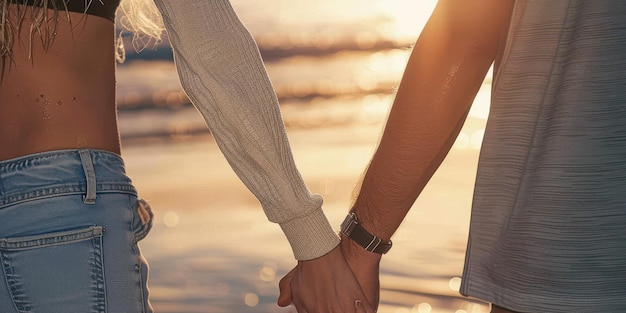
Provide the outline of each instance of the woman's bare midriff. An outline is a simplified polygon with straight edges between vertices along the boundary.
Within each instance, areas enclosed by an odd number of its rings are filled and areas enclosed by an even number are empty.
[[[112,22],[103,18],[75,13],[70,13],[71,25],[67,20],[63,11],[59,19],[57,33],[51,46],[45,51],[36,33],[33,37],[31,58],[28,19],[24,22],[21,32],[16,36],[11,59],[6,59],[4,74],[0,83],[0,161],[40,152],[64,149],[89,148],[105,150],[120,154],[120,146],[116,120],[115,93],[114,26]]]

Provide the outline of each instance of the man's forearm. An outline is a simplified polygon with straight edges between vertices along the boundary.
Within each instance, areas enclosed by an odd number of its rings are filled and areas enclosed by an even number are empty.
[[[496,23],[506,23],[506,5],[498,4],[482,11],[475,7],[483,16],[470,17],[452,1],[441,1],[420,37],[413,50],[388,119],[382,139],[364,177],[358,197],[353,208],[365,229],[385,240],[390,238],[400,224],[415,200],[446,156],[455,140],[464,122],[472,102],[495,56],[501,32],[491,29],[504,29]],[[464,5],[468,9],[482,1],[469,1]]]
[[[464,122],[472,100],[468,99],[454,103],[420,103],[419,95],[411,96],[422,88],[412,88],[407,94],[397,94],[396,103],[411,101],[402,106],[395,104],[390,114],[386,128],[378,148],[371,161],[363,180],[359,194],[352,208],[365,228],[382,239],[388,240],[398,227],[416,199],[450,150]],[[407,80],[405,75],[402,83],[415,83]]]

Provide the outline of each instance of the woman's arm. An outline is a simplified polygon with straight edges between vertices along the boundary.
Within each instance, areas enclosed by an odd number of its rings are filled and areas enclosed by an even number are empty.
[[[313,259],[326,254],[338,245],[339,240],[321,209],[322,197],[311,193],[303,181],[295,165],[280,112],[276,95],[266,72],[255,41],[239,19],[227,0],[200,1],[196,0],[154,0],[163,18],[173,48],[175,61],[183,88],[192,102],[204,117],[218,145],[232,167],[239,177],[260,202],[269,220],[280,225],[290,243],[296,259],[301,260]]]

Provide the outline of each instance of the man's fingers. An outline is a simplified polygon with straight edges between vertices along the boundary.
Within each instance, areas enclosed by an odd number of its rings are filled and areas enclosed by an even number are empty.
[[[356,313],[375,313],[377,312],[373,309],[371,307],[367,301],[365,300],[355,300],[354,304]]]
[[[285,307],[291,304],[293,300],[292,299],[292,294],[291,283],[296,267],[288,273],[280,280],[279,285],[280,294],[278,298],[277,303],[280,307]]]
[[[355,312],[358,313],[365,313],[367,312],[361,300],[355,300]]]

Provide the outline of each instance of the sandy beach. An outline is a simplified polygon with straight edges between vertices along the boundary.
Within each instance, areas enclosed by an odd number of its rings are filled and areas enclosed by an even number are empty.
[[[279,226],[267,220],[258,202],[238,179],[208,134],[172,140],[125,141],[123,151],[128,171],[141,195],[152,203],[156,223],[149,236],[141,242],[141,249],[151,265],[150,283],[152,303],[157,312],[187,313],[196,312],[296,312],[293,308],[283,309],[274,304],[278,294],[278,280],[296,264]],[[383,258],[381,273],[382,297],[379,313],[487,312],[484,304],[459,296],[458,291],[465,249],[472,189],[478,152],[473,134],[480,134],[484,120],[470,118],[459,140],[394,237],[394,249]],[[324,210],[336,230],[350,207],[351,195],[376,146],[385,115],[378,114],[378,118],[361,119],[361,122],[335,123],[325,127],[287,127],[297,165],[311,190],[324,196]],[[283,112],[287,125],[315,113],[285,105]],[[338,115],[326,117],[330,121],[342,118]],[[366,109],[350,115],[368,114]]]

